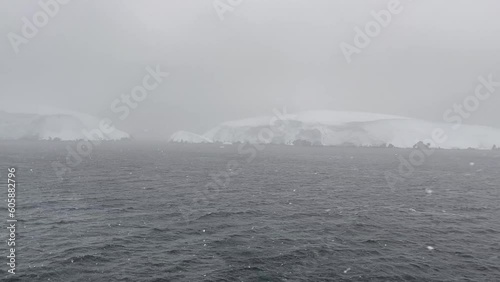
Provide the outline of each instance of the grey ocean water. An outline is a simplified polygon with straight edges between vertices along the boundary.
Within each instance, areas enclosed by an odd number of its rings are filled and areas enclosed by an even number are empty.
[[[398,168],[397,154],[409,155],[410,150],[268,146],[247,164],[248,155],[239,155],[235,146],[152,144],[137,144],[129,142],[104,143],[60,182],[51,167],[53,160],[64,160],[68,143],[32,142],[0,143],[1,182],[6,183],[6,171],[9,166],[17,167],[17,215],[20,220],[18,229],[17,274],[13,276],[7,273],[6,257],[1,269],[3,281],[328,281],[500,281],[500,151],[438,151],[408,179],[393,190],[387,187],[384,172]],[[242,167],[221,190],[211,189],[206,200],[200,198],[211,175],[225,170],[228,161],[236,161]],[[1,236],[6,237],[6,229],[2,228]],[[5,243],[2,254],[8,253]]]

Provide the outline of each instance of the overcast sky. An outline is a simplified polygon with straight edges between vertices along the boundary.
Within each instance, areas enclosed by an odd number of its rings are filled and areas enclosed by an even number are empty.
[[[500,2],[496,0],[421,0],[417,1],[401,0],[402,13],[392,16],[391,23],[348,63],[340,48],[342,42],[354,44],[355,26],[362,28],[374,18],[369,12],[387,9],[388,0],[244,0],[220,20],[211,0],[74,0],[64,6],[26,43],[19,45],[19,54],[15,53],[8,36],[12,32],[22,36],[23,16],[33,22],[33,16],[41,9],[37,1],[17,0],[0,0],[0,32],[4,38],[0,42],[0,104],[8,105],[40,104],[113,118],[120,128],[138,137],[164,138],[181,129],[202,133],[221,122],[260,115],[271,115],[273,109],[287,107],[289,112],[319,109],[377,112],[440,121],[445,110],[474,92],[479,77],[491,74],[500,82]],[[170,74],[123,122],[109,109],[113,101],[142,83],[147,66],[157,66]],[[474,113],[467,123],[500,127],[500,89]]]

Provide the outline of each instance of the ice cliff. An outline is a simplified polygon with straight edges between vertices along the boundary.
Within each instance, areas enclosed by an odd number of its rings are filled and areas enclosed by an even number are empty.
[[[288,114],[281,116],[258,117],[234,121],[225,122],[201,135],[184,131],[175,133],[171,138],[172,142],[203,143],[219,142],[226,143],[267,143],[293,145],[302,144],[333,146],[386,146],[391,145],[403,148],[410,148],[420,141],[437,148],[452,149],[465,149],[469,148],[482,149],[490,149],[495,145],[500,145],[500,130],[491,127],[467,125],[462,125],[457,128],[453,124],[442,122],[434,122],[403,117],[371,113],[327,111],[309,111],[296,114]],[[440,138],[435,138],[436,131],[440,133]]]

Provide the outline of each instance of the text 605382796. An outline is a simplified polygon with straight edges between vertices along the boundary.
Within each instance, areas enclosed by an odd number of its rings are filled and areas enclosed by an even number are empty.
[[[8,207],[8,217],[7,221],[9,233],[7,243],[9,250],[8,260],[7,264],[9,267],[8,272],[15,275],[16,259],[15,252],[16,240],[16,225],[17,221],[16,216],[16,206],[15,202],[16,194],[16,182],[15,178],[16,168],[9,168],[8,171],[7,187],[8,195],[7,205]]]

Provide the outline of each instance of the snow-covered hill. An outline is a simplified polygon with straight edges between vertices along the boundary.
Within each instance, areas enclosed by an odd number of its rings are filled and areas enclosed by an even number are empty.
[[[180,136],[184,137],[182,141],[190,143],[197,143],[201,140],[215,142],[234,143],[238,142],[286,144],[291,145],[300,143],[305,144],[333,146],[341,145],[360,146],[385,146],[391,144],[397,147],[410,148],[420,141],[431,144],[431,146],[447,149],[465,149],[469,148],[484,149],[490,149],[495,145],[500,145],[500,129],[481,126],[462,125],[459,129],[454,129],[452,124],[426,121],[397,116],[367,113],[327,111],[309,111],[296,114],[290,114],[279,117],[260,117],[222,123],[202,135],[184,132],[178,132],[172,136],[171,141],[178,142]],[[436,130],[444,133],[446,140],[434,140],[433,135]]]
[[[46,140],[57,139],[61,140],[100,139],[96,134],[85,136],[84,132],[90,132],[99,128],[100,119],[89,115],[74,112],[48,109],[49,108],[39,108],[35,109],[26,109],[6,112],[0,109],[0,140]],[[130,138],[129,134],[116,129],[109,134],[104,134],[102,140],[117,140]]]

